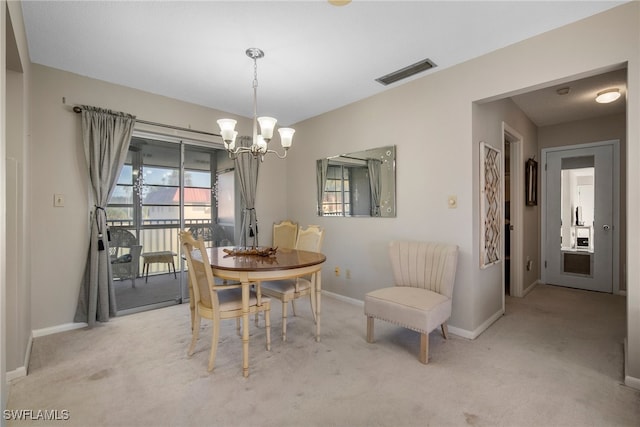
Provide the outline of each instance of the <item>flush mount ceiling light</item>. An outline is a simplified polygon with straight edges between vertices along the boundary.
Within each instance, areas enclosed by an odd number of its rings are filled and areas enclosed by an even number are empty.
[[[293,135],[295,130],[291,128],[279,128],[278,131],[280,135],[281,145],[284,150],[283,155],[271,149],[268,149],[268,143],[272,140],[273,133],[277,120],[272,117],[257,117],[257,89],[258,85],[257,74],[257,59],[264,57],[264,52],[257,48],[250,48],[246,50],[246,55],[253,60],[254,64],[253,97],[253,134],[252,145],[249,147],[236,146],[235,143],[238,132],[235,130],[236,120],[230,119],[223,119],[217,120],[225,147],[229,154],[230,158],[234,159],[240,154],[250,154],[259,158],[263,162],[265,154],[270,153],[274,154],[283,160],[286,157],[288,149],[291,147]],[[258,123],[262,132],[258,135]]]
[[[570,87],[567,86],[567,87],[558,88],[556,91],[557,94],[563,96],[561,95],[565,95],[569,94],[570,90]]]
[[[609,103],[614,101],[618,99],[621,95],[619,89],[615,88],[616,89],[608,89],[604,91],[599,92],[595,98],[596,102],[601,103]]]
[[[343,6],[348,4],[351,3],[351,0],[328,0],[329,3],[334,6]]]

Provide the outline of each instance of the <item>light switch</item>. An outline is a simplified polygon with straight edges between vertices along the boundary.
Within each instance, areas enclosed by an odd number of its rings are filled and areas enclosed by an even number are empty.
[[[64,207],[65,202],[64,195],[62,194],[54,194],[54,207]]]
[[[448,206],[450,209],[457,208],[457,198],[455,195],[451,195],[448,199]]]

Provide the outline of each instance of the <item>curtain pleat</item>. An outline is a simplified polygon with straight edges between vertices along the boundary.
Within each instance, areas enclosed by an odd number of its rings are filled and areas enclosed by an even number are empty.
[[[328,159],[318,159],[317,162],[317,203],[318,215],[321,216],[323,215],[323,202],[324,198],[325,186],[327,178],[328,164],[329,163]]]
[[[88,168],[93,207],[91,215],[91,227],[89,248],[84,278],[80,289],[74,322],[86,322],[90,326],[94,326],[96,322],[105,322],[116,313],[115,296],[111,277],[107,226],[106,207],[126,157],[135,123],[135,116],[89,106],[82,106],[82,133],[85,155]]]
[[[368,159],[367,162],[370,184],[372,200],[371,207],[371,216],[381,216],[380,204],[381,188],[382,185],[381,180],[381,161],[377,159]]]
[[[235,160],[236,172],[238,176],[240,184],[242,204],[242,220],[241,227],[240,246],[246,247],[250,246],[255,247],[259,245],[258,234],[258,222],[255,207],[255,201],[257,189],[259,167],[260,161],[259,157],[251,155],[241,154]],[[237,146],[250,147],[252,144],[252,138],[246,137],[239,137],[236,143]]]

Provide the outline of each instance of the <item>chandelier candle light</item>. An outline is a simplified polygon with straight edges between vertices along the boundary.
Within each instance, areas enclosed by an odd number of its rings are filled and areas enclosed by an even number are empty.
[[[279,128],[278,130],[284,152],[282,155],[274,150],[268,148],[268,144],[272,138],[274,129],[277,122],[276,118],[268,117],[257,117],[257,89],[258,85],[257,76],[257,59],[264,57],[264,52],[257,48],[250,48],[246,50],[246,55],[254,60],[253,101],[253,138],[251,147],[236,147],[235,143],[238,132],[235,130],[236,120],[230,119],[223,119],[217,120],[225,147],[229,154],[230,158],[234,159],[240,154],[251,154],[255,156],[260,156],[261,161],[264,161],[265,154],[270,153],[274,154],[283,160],[286,156],[288,150],[291,146],[293,137],[295,130],[291,128]],[[260,126],[260,134],[258,134],[258,123]]]

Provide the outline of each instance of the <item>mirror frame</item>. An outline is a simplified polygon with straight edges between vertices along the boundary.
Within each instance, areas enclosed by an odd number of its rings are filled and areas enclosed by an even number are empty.
[[[330,217],[362,217],[393,218],[397,217],[396,186],[396,145],[391,145],[337,155],[317,160],[317,186],[316,190],[317,198],[317,216]],[[330,166],[342,166],[350,170],[349,176],[356,176],[346,186],[350,194],[345,198],[350,208],[350,213],[345,213],[343,198],[338,202],[343,208],[332,214],[326,212],[325,192],[327,191],[327,177]],[[362,194],[362,188],[368,188],[367,194]],[[344,180],[344,174],[338,180]],[[341,188],[344,193],[344,184]],[[369,214],[363,214],[366,210]]]

